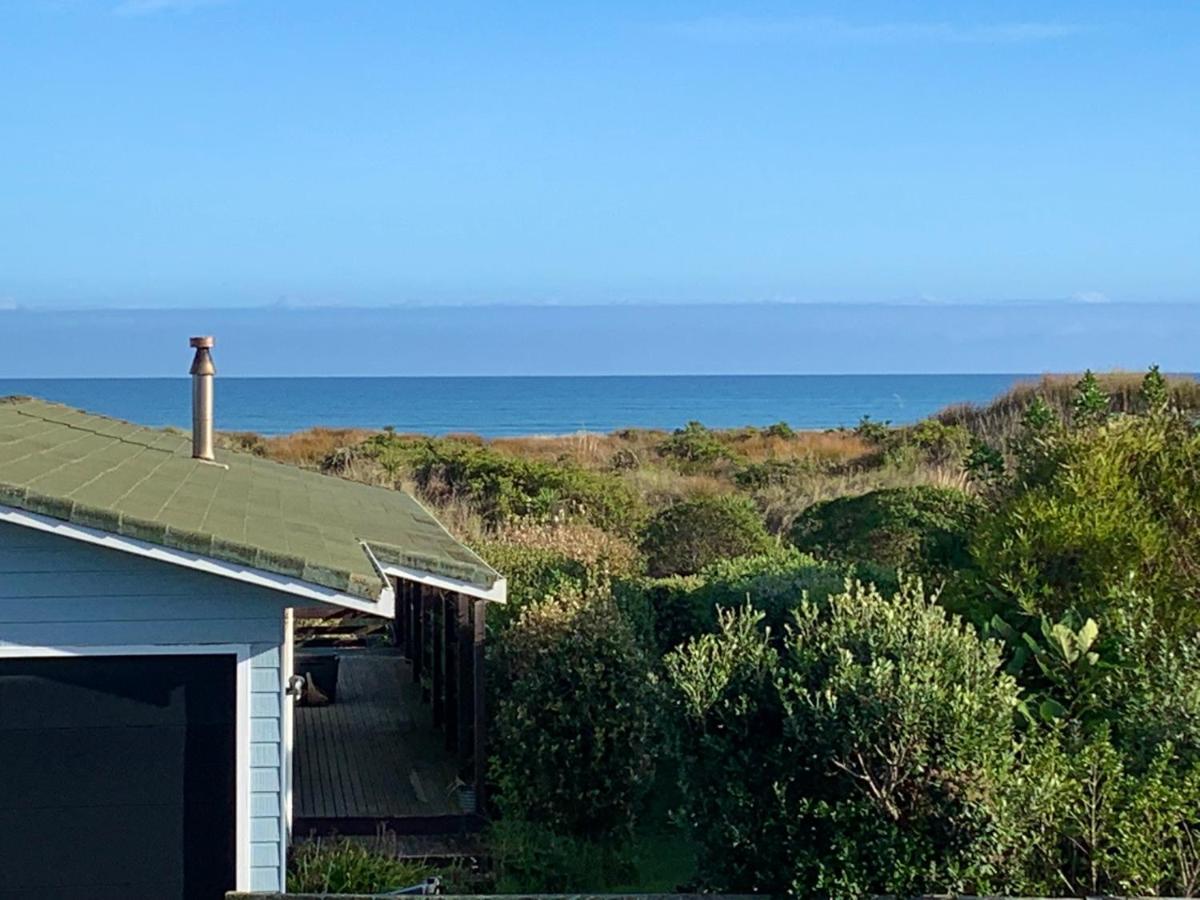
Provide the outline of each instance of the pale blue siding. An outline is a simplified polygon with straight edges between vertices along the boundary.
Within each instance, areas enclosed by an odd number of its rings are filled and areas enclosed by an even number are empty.
[[[250,692],[250,817],[249,854],[252,890],[280,890],[286,837],[280,824],[284,801],[283,693],[284,677],[281,666],[285,606],[292,605],[287,595],[18,526],[0,522],[0,644],[38,647],[209,643],[246,644],[251,647]]]

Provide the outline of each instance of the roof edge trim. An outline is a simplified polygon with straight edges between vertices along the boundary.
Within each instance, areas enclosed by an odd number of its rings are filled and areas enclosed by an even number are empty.
[[[404,566],[386,563],[382,568],[386,575],[469,596],[484,600],[503,604],[507,602],[507,580],[500,576],[488,589],[473,583]]]
[[[317,601],[391,618],[395,610],[395,594],[387,579],[376,600],[372,600],[338,591],[316,584],[248,566],[228,562],[203,555],[160,545],[0,504],[0,522],[12,524],[202,572],[228,578],[312,601]]]

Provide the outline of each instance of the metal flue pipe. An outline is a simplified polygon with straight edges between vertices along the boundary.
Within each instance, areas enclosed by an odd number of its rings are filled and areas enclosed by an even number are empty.
[[[216,344],[213,336],[199,336],[190,338],[189,345],[196,350],[190,370],[192,378],[192,432],[193,458],[210,461],[214,461],[213,438],[213,381],[216,371],[209,350]]]

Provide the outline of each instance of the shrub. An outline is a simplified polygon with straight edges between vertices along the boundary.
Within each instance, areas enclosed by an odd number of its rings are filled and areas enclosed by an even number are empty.
[[[982,509],[980,502],[958,489],[930,486],[882,489],[855,497],[843,497],[815,504],[797,518],[791,532],[792,543],[799,548],[822,557],[847,562],[862,562],[926,574],[944,573],[968,566],[970,561],[969,535]]]
[[[696,636],[717,631],[719,610],[739,608],[748,604],[764,614],[765,621],[778,635],[790,620],[792,612],[804,598],[819,605],[830,595],[842,591],[849,577],[861,578],[875,583],[885,590],[897,587],[895,573],[868,566],[847,566],[818,560],[791,547],[778,547],[767,553],[717,561],[693,576],[672,576],[658,579],[648,578],[618,584],[615,590],[629,608],[643,609],[650,622],[658,649],[664,653]]]
[[[772,546],[772,540],[752,502],[744,497],[728,496],[701,496],[678,502],[661,511],[650,520],[644,532],[641,547],[647,558],[648,572],[654,576],[694,574],[707,565],[720,559],[764,552]]]
[[[734,480],[738,487],[749,490],[755,490],[770,486],[783,485],[787,484],[799,476],[814,471],[814,466],[810,461],[801,459],[770,459],[760,462],[748,463],[740,467],[734,474]]]
[[[995,797],[1010,780],[1014,759],[1012,724],[1019,691],[1011,677],[999,671],[1000,652],[910,586],[888,599],[872,588],[858,586],[831,597],[823,607],[803,604],[781,650],[776,649],[757,612],[723,613],[719,633],[696,639],[667,658],[667,665],[682,719],[684,814],[702,848],[703,873],[713,888],[847,896],[987,889],[1006,848],[997,843]]]
[[[935,419],[927,419],[901,432],[901,441],[917,449],[924,463],[938,466],[961,465],[966,459],[971,447],[972,436],[964,427],[957,425],[948,425]]]
[[[555,550],[498,541],[481,543],[477,548],[483,558],[507,578],[507,603],[502,606],[493,605],[487,619],[489,625],[508,625],[526,606],[551,597],[584,589],[593,579],[593,574],[586,564]]]
[[[1028,757],[1012,792],[1008,814],[1014,837],[1013,873],[1006,886],[1010,892],[1046,896],[1194,896],[1200,888],[1200,765],[1177,758],[1170,744],[1161,745],[1145,770],[1133,771],[1104,728],[1080,741],[1067,738],[1060,732],[1051,732],[1025,744]]]
[[[596,589],[589,593],[571,591],[524,608],[495,647],[494,666],[499,682],[506,685],[497,702],[492,776],[496,786],[495,801],[504,817],[540,825],[572,838],[618,842],[629,837],[635,810],[652,777],[659,691],[652,673],[652,663],[610,595]]]
[[[729,458],[731,454],[715,433],[697,421],[690,421],[684,429],[677,429],[657,447],[659,455],[687,467],[694,467],[712,463],[720,459]]]
[[[1104,624],[1113,601],[1132,588],[1154,597],[1161,624],[1179,634],[1193,631],[1200,622],[1200,609],[1194,600],[1200,590],[1200,434],[1176,418],[1122,417],[1086,429],[1035,428],[1028,423],[1020,445],[1029,450],[1009,492],[978,527],[972,548],[985,591],[1001,598],[997,610],[1015,624],[1029,616],[1058,620],[1071,611]]]
[[[628,875],[630,867],[626,848],[575,838],[545,826],[518,820],[503,819],[493,823],[486,835],[487,847],[496,871],[496,891],[501,894],[512,893],[535,894],[575,892],[595,892]]]
[[[633,534],[645,514],[640,501],[620,478],[610,473],[592,471],[570,462],[551,463],[509,456],[481,446],[453,441],[426,441],[410,451],[411,474],[422,491],[436,503],[445,503],[455,499],[465,499],[477,509],[487,523],[494,526],[517,519],[582,521],[616,533]]]
[[[293,847],[289,860],[287,876],[288,893],[333,894],[371,894],[393,891],[419,884],[434,872],[425,862],[399,859],[370,849],[363,844],[344,839],[299,843]]]

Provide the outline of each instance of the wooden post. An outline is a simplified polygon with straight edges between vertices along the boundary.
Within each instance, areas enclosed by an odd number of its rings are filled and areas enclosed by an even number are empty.
[[[473,644],[474,665],[473,670],[474,719],[473,738],[474,776],[476,796],[476,812],[484,815],[486,808],[486,766],[487,762],[485,654],[485,627],[487,601],[477,599],[474,603]]]
[[[413,599],[414,613],[412,668],[413,681],[419,683],[423,672],[426,629],[425,602],[426,591],[423,585],[414,585],[414,591],[415,595]]]
[[[393,645],[398,648],[406,649],[407,601],[407,582],[402,579],[394,579],[394,586],[396,601],[396,607],[393,628]]]
[[[443,722],[445,747],[450,752],[458,747],[459,731],[459,718],[458,714],[461,655],[458,638],[459,627],[455,593],[446,595],[446,613],[444,622],[445,658],[446,671],[444,689],[445,693]]]
[[[457,647],[458,663],[458,683],[457,687],[458,705],[458,742],[457,747],[461,770],[466,770],[472,751],[475,701],[474,688],[474,672],[476,668],[473,645],[473,632],[471,626],[471,599],[460,593],[457,597],[458,607]]]
[[[448,611],[444,591],[439,590],[434,595],[431,612],[432,640],[432,657],[431,664],[432,686],[432,720],[435,727],[440,726],[444,719],[444,651],[445,647],[444,626]]]
[[[411,663],[415,657],[417,612],[416,605],[418,586],[412,582],[405,581],[406,595],[405,608],[406,612],[405,647],[405,656]]]

